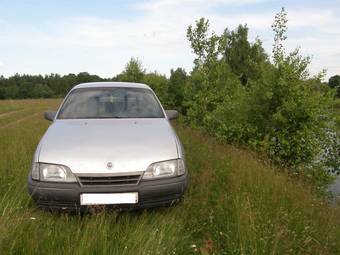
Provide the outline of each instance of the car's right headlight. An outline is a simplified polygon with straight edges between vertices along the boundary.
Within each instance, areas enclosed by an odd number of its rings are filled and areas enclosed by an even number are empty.
[[[32,167],[31,174],[32,179],[37,180],[51,182],[77,182],[76,178],[69,168],[65,166],[61,165],[52,164],[40,163],[33,163]]]
[[[145,172],[143,176],[143,179],[150,179],[161,178],[177,176],[183,175],[185,172],[185,165],[183,159],[173,159],[175,160],[170,160],[158,162],[156,162],[150,165]]]

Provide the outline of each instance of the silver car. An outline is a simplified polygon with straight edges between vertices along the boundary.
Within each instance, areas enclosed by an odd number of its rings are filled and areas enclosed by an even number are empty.
[[[175,110],[165,112],[151,88],[145,84],[113,82],[99,82],[97,83],[84,83],[73,87],[64,100],[57,112],[45,112],[45,118],[53,122],[44,135],[37,147],[28,179],[29,193],[40,207],[52,209],[86,209],[90,206],[106,205],[116,207],[141,208],[168,205],[181,198],[187,185],[187,173],[185,164],[183,147],[174,130],[168,121],[177,118],[178,114]]]

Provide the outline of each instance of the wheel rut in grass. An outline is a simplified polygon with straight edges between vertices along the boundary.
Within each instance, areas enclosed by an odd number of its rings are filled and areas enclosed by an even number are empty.
[[[15,113],[17,113],[22,111],[25,109],[18,109],[14,110],[11,110],[6,112],[0,113],[0,118],[11,115]]]
[[[6,128],[11,127],[26,120],[33,118],[33,117],[38,115],[38,113],[35,113],[31,114],[27,116],[20,119],[16,120],[4,125],[0,126],[0,129],[2,129]]]

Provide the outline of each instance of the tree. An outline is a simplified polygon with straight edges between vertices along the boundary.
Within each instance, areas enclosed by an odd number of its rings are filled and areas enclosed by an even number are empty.
[[[160,75],[160,74],[156,72],[151,72],[153,73],[147,73],[143,74],[143,78],[140,82],[144,83],[150,86],[154,91],[164,107],[166,107],[169,105],[168,100],[168,80],[165,75]]]
[[[131,58],[127,64],[124,70],[121,74],[117,75],[116,79],[119,81],[130,82],[142,82],[142,80],[146,72],[142,65],[142,64],[139,60],[135,58]]]
[[[216,134],[221,125],[225,126],[223,119],[230,123],[238,123],[235,119],[229,121],[223,116],[237,117],[237,112],[241,107],[236,107],[237,101],[245,93],[239,81],[238,75],[233,72],[229,64],[225,59],[225,55],[227,42],[227,38],[226,34],[219,35],[209,31],[209,21],[202,18],[196,22],[195,27],[189,26],[187,32],[187,37],[191,45],[193,52],[197,55],[194,61],[195,66],[188,80],[188,85],[185,90],[185,99],[183,103],[183,108],[187,115],[187,119],[190,124],[194,126],[204,127],[209,132]],[[224,105],[225,100],[228,100],[228,105]],[[229,138],[235,134],[234,132],[231,136],[227,134]],[[235,130],[238,128],[232,128]]]
[[[287,21],[287,14],[283,8],[275,17],[273,27],[274,34],[273,55],[273,68],[269,70],[251,91],[250,99],[251,106],[249,116],[252,126],[256,127],[257,133],[261,135],[257,138],[261,145],[267,152],[273,158],[279,162],[290,166],[297,167],[303,165],[310,164],[316,159],[322,148],[323,138],[326,134],[326,129],[331,117],[328,110],[331,104],[331,99],[328,94],[322,93],[315,88],[321,83],[320,79],[309,77],[308,67],[310,63],[310,58],[301,56],[298,48],[287,54],[283,43],[286,41]]]
[[[53,92],[51,88],[45,84],[35,84],[33,87],[33,88],[30,95],[31,98],[50,98],[54,96]]]
[[[18,95],[18,91],[19,91],[18,87],[14,85],[9,85],[11,86],[6,86],[4,89],[4,98],[6,99],[10,99],[19,98]]]
[[[79,83],[88,82],[102,81],[105,80],[96,75],[92,75],[86,72],[82,72],[77,75],[73,74],[70,74],[62,76],[58,74],[40,75],[22,75],[16,74],[13,76],[6,78],[0,75],[0,99],[19,98],[33,98],[56,97],[61,97],[65,96],[72,87]]]
[[[221,36],[209,31],[209,21],[203,18],[197,21],[195,26],[188,26],[187,36],[193,51],[196,55],[193,71],[187,81],[183,106],[187,113],[186,118],[187,122],[204,130],[224,141],[248,144],[267,152],[276,162],[295,167],[308,164],[316,159],[325,141],[326,127],[331,121],[329,110],[331,100],[330,96],[319,89],[321,82],[320,76],[315,78],[309,76],[308,67],[311,59],[301,55],[298,49],[286,54],[284,43],[286,39],[287,23],[287,14],[283,8],[276,16],[272,27],[274,32],[273,59],[271,63],[262,46],[261,41],[257,39],[254,43],[248,41],[248,27],[240,25],[234,32],[226,29]]]
[[[284,8],[282,8],[280,12],[275,15],[275,20],[273,24],[272,23],[272,28],[274,32],[274,42],[272,51],[274,64],[277,65],[282,61],[284,57],[285,51],[283,43],[286,39],[286,33],[288,28],[287,24],[288,20],[287,18],[287,14]]]
[[[223,35],[223,39],[225,51],[224,55],[225,61],[230,65],[231,69],[239,78],[242,84],[243,85],[247,85],[250,80],[257,80],[262,71],[258,70],[265,64],[268,64],[268,58],[262,46],[262,42],[258,39],[253,43],[248,42],[248,30],[247,26],[239,25],[237,29],[233,31],[226,29]]]
[[[28,81],[25,81],[21,83],[20,82],[18,88],[19,86],[18,97],[21,98],[33,98],[33,93],[32,95],[33,89],[33,83]]]
[[[331,77],[330,76],[328,83],[329,87],[331,87],[331,88],[336,90],[336,93],[337,97],[340,97],[340,75],[335,75]]]
[[[92,75],[86,72],[81,72],[77,75],[76,79],[76,83],[78,84],[80,83],[93,82],[100,81],[101,79],[100,77],[96,75]]]
[[[196,21],[195,27],[189,26],[187,30],[187,38],[191,45],[192,51],[198,56],[194,61],[195,67],[198,68],[205,66],[209,66],[210,63],[215,63],[221,53],[222,53],[219,47],[220,36],[219,38],[213,31],[210,35],[209,30],[210,25],[209,21],[204,18],[199,19],[201,20]]]
[[[182,68],[178,68],[175,70],[171,69],[170,73],[169,86],[168,92],[169,96],[169,102],[172,107],[175,107],[180,110],[182,106],[184,97],[184,88],[186,84],[187,80],[187,75],[184,69]]]

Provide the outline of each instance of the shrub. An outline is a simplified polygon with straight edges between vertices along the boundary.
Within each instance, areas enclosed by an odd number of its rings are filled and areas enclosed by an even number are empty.
[[[273,26],[274,33],[273,58],[271,62],[265,53],[259,38],[253,43],[248,42],[248,30],[246,26],[240,26],[234,31],[225,30],[221,36],[209,31],[209,21],[202,18],[196,22],[195,27],[189,26],[187,33],[192,48],[197,57],[194,61],[194,68],[188,80],[183,106],[185,110],[187,123],[205,130],[222,140],[229,142],[235,142],[249,145],[264,151],[275,161],[291,167],[308,166],[317,162],[325,164],[332,153],[324,154],[321,161],[320,154],[325,148],[337,147],[329,141],[329,133],[336,134],[330,124],[333,118],[330,110],[333,100],[332,91],[320,91],[322,74],[316,77],[310,77],[308,70],[310,58],[301,56],[298,48],[289,54],[285,52],[284,41],[286,40],[287,22],[286,13],[283,8],[276,16]],[[333,164],[337,164],[339,157],[333,149],[332,160]]]

